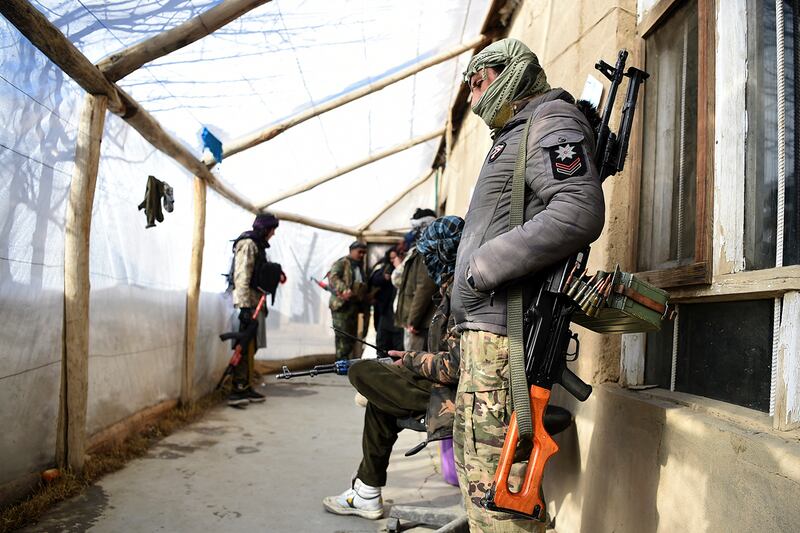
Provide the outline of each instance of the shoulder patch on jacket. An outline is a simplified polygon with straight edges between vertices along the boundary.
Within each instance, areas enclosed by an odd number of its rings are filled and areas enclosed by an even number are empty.
[[[552,173],[555,179],[562,180],[575,175],[582,175],[586,173],[588,169],[585,155],[582,144],[566,142],[546,148],[550,160]]]
[[[488,162],[494,162],[502,153],[506,147],[506,142],[501,142],[491,148],[488,158]]]

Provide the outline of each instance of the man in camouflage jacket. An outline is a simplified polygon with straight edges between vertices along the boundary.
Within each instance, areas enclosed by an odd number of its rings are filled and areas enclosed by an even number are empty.
[[[357,337],[358,314],[366,308],[367,292],[366,279],[362,266],[366,250],[366,244],[356,240],[350,245],[348,255],[337,260],[332,266],[327,275],[331,289],[336,292],[330,296],[329,304],[333,327]],[[352,358],[355,341],[350,338],[335,332],[336,360]]]
[[[239,310],[239,331],[245,331],[255,319],[252,316],[262,294],[253,287],[254,272],[258,264],[266,261],[266,249],[279,224],[279,220],[272,214],[266,213],[257,215],[253,223],[253,230],[242,233],[234,242],[233,247],[234,258],[233,265],[232,294],[234,307]],[[254,356],[257,349],[255,334],[252,339],[242,351],[242,356],[238,365],[234,367],[232,383],[234,388],[228,398],[228,404],[232,406],[240,406],[250,403],[265,401],[265,397],[252,388],[252,373]],[[263,312],[266,313],[266,305]]]
[[[442,299],[437,308],[429,329],[429,345],[437,348],[437,352],[388,351],[389,355],[399,358],[392,365],[374,360],[363,360],[351,366],[348,375],[350,382],[367,400],[362,441],[363,456],[352,486],[342,494],[324,499],[323,504],[330,513],[355,515],[371,519],[381,518],[383,511],[381,489],[386,483],[386,474],[392,449],[401,428],[397,420],[424,417],[428,442],[451,437],[455,410],[454,395],[459,372],[459,358],[458,339],[450,313],[450,301],[452,274],[455,264],[455,254],[464,220],[450,216],[439,219],[428,227],[420,238],[418,246],[433,279],[441,288]]]

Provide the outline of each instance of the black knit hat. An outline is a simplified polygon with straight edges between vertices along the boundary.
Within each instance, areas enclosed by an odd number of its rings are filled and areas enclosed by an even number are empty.
[[[349,250],[358,249],[362,249],[366,250],[368,248],[367,247],[366,243],[359,241],[355,241],[349,245]]]
[[[430,209],[417,208],[412,217],[412,220],[428,217],[437,217],[434,211]]]
[[[279,225],[279,219],[274,215],[270,213],[264,213],[256,216],[253,222],[252,226],[254,230],[265,230],[278,227]]]

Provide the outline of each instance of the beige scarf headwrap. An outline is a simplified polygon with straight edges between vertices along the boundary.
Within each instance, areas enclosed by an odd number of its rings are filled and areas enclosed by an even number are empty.
[[[473,57],[464,73],[465,81],[468,85],[473,75],[488,67],[504,66],[503,70],[477,102],[473,102],[472,110],[483,119],[491,129],[501,128],[513,115],[511,103],[522,98],[543,93],[550,89],[545,73],[541,67],[537,58],[525,44],[513,38],[507,38],[491,44]]]

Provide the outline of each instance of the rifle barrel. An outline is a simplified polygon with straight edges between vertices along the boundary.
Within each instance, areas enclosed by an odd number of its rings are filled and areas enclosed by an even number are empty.
[[[371,347],[375,349],[377,354],[382,354],[388,356],[388,353],[380,349],[376,346],[358,337],[350,334],[337,328],[334,325],[330,328],[338,333],[355,341],[362,343],[367,346]]]
[[[613,168],[618,172],[622,171],[627,154],[630,136],[633,126],[633,121],[640,85],[649,77],[649,73],[631,66],[626,74],[629,79],[625,101],[623,105],[619,131],[617,137],[619,141],[613,164]]]

